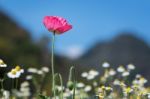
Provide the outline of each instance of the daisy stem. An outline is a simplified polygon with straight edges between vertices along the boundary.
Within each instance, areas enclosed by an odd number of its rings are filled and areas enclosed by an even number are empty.
[[[52,75],[52,89],[54,96],[55,99],[56,99],[55,86],[55,81],[54,74],[55,76],[54,67],[54,49],[55,45],[54,47],[55,43],[55,32],[53,33],[52,42],[52,50],[51,57],[51,61]]]
[[[74,85],[73,94],[73,99],[75,99],[75,94],[76,86],[76,82],[75,71],[75,67],[73,71],[74,76],[73,85]]]
[[[14,88],[14,79],[12,79],[12,91]]]
[[[3,84],[3,80],[0,81],[1,85],[1,89],[3,90],[4,89]]]
[[[63,82],[61,74],[58,74],[60,80],[61,88],[61,99],[63,99]]]
[[[73,94],[72,99],[75,99],[75,95],[76,83],[75,70],[74,66],[73,65],[70,69],[69,77],[69,81],[73,80]]]
[[[16,85],[15,86],[17,91],[18,85],[18,78],[16,78]]]

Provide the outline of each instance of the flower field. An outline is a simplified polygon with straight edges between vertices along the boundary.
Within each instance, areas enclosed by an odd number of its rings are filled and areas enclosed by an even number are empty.
[[[8,73],[4,72],[2,72],[6,74],[1,78],[1,99],[28,99],[32,97],[32,99],[61,99],[149,99],[150,97],[150,88],[144,85],[148,82],[146,78],[139,74],[135,75],[135,77],[131,82],[129,79],[130,75],[134,69],[136,69],[134,65],[132,64],[127,65],[127,67],[119,66],[116,70],[112,68],[110,64],[106,62],[105,61],[102,65],[104,73],[100,76],[99,72],[93,69],[89,70],[90,71],[85,71],[81,74],[81,78],[82,78],[87,82],[79,81],[75,81],[75,87],[74,85],[74,81],[70,78],[67,83],[68,84],[62,84],[63,81],[61,81],[61,75],[57,74],[54,76],[58,76],[59,79],[60,77],[59,86],[57,83],[55,86],[56,97],[52,96],[48,96],[48,94],[47,90],[42,90],[42,93],[40,90],[40,85],[38,85],[38,81],[35,77],[40,77],[41,79],[49,72],[49,68],[47,67],[43,67],[40,69],[32,68],[32,67],[27,69],[27,72],[31,75],[26,75],[25,80],[18,85],[16,80],[20,81],[19,80],[21,76],[24,71],[19,65],[14,68],[9,72]],[[3,85],[3,81],[6,79],[11,79],[15,82],[12,85],[12,89],[10,90],[5,90]],[[0,68],[3,69],[7,68],[7,64],[2,60],[0,60]],[[34,82],[34,86],[36,86],[36,90],[33,94],[31,91],[31,81]],[[71,74],[70,74],[69,76],[75,76]]]

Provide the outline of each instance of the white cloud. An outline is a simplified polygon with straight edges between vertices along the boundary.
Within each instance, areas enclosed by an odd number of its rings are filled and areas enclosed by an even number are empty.
[[[72,58],[70,59],[75,59],[79,57],[83,54],[83,48],[81,46],[75,45],[73,46],[71,46],[66,49],[66,53],[65,53],[67,57]]]

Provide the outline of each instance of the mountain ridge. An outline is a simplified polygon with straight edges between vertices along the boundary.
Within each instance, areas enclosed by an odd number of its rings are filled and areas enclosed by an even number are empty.
[[[112,66],[112,67],[116,68],[120,65],[124,65],[125,66],[131,63],[135,65],[137,68],[135,72],[138,73],[140,73],[147,77],[149,80],[150,78],[148,75],[150,75],[150,74],[147,68],[149,68],[150,64],[149,60],[150,58],[150,49],[149,45],[144,42],[144,41],[133,35],[130,35],[130,33],[122,33],[122,35],[120,35],[108,42],[102,42],[95,44],[92,48],[88,50],[85,54],[75,61],[76,65],[82,66],[83,70],[85,68],[90,68],[92,67],[96,69],[101,70],[101,64],[106,61],[108,61]]]

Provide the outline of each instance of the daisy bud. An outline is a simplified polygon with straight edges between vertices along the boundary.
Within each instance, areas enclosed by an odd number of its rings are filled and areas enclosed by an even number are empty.
[[[70,90],[72,90],[74,86],[74,83],[72,81],[68,81],[67,86],[69,89]]]

